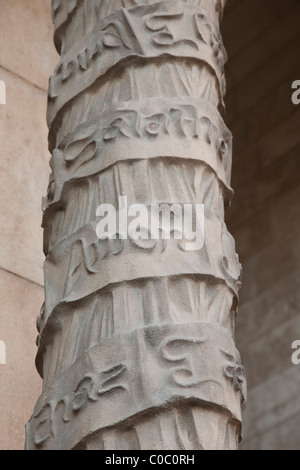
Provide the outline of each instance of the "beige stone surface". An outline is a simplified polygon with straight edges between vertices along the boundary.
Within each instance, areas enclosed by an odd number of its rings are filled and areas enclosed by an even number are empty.
[[[0,41],[1,45],[0,56],[0,65],[29,81],[37,86],[46,90],[48,86],[49,75],[52,73],[54,63],[58,62],[58,56],[53,45],[53,31],[50,8],[52,0],[0,0]]]
[[[6,83],[7,93],[7,104],[0,107],[0,139],[1,143],[0,158],[0,183],[1,187],[0,210],[0,266],[23,277],[43,285],[43,276],[42,267],[43,263],[41,217],[41,198],[46,192],[48,181],[50,155],[47,149],[47,127],[45,121],[47,98],[45,93],[16,76],[0,68],[0,73]]]
[[[41,380],[36,371],[34,363],[36,350],[35,345],[36,332],[35,319],[43,299],[43,288],[0,269],[0,339],[6,343],[6,365],[0,365],[0,450],[15,450],[24,448],[25,438],[25,424],[32,410],[41,388]]]
[[[0,79],[5,81],[7,90],[6,105],[0,105],[0,183],[1,187],[0,206],[0,340],[5,341],[7,352],[7,364],[0,367],[0,449],[23,449],[25,441],[25,424],[31,412],[41,387],[41,381],[35,369],[35,339],[37,334],[35,324],[44,296],[42,288],[38,285],[43,283],[42,262],[41,197],[46,193],[49,169],[48,163],[46,113],[48,76],[58,60],[53,46],[50,7],[50,0],[0,0],[0,38],[1,42],[0,59]]]

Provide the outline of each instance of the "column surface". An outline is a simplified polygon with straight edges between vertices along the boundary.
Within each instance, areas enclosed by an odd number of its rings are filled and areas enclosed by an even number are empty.
[[[241,408],[246,398],[245,374],[234,341],[234,327],[241,281],[241,270],[233,239],[224,223],[224,208],[230,204],[233,192],[230,186],[232,150],[232,136],[223,119],[225,86],[224,69],[226,55],[219,29],[225,0],[52,0],[56,47],[62,57],[49,83],[48,119],[51,173],[47,196],[44,200],[45,301],[38,319],[38,339],[37,368],[43,379],[43,390],[27,427],[27,449],[236,449],[241,436]],[[182,207],[189,204],[196,214],[197,205],[204,205],[204,245],[190,250],[187,236],[153,239],[144,237],[148,227],[140,225],[140,236],[124,238],[119,227],[114,238],[99,239],[97,209],[103,203],[115,207],[117,218],[135,204],[143,205],[149,212],[153,204]]]

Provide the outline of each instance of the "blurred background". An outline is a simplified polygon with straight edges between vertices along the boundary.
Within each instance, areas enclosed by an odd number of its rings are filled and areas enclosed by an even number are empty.
[[[236,193],[232,205],[227,212],[226,221],[235,239],[244,274],[236,332],[236,340],[246,369],[248,382],[248,405],[244,415],[244,439],[240,449],[255,450],[300,450],[300,366],[292,363],[292,342],[300,339],[300,108],[292,103],[292,83],[300,78],[300,0],[228,0],[222,31],[229,58],[226,69],[228,87],[225,120],[234,137],[233,170],[232,185]],[[0,0],[0,79],[6,83],[6,104],[0,106],[0,338],[6,345],[6,365],[0,365],[0,450],[24,448],[25,424],[29,419],[41,390],[41,381],[35,369],[36,335],[35,321],[43,301],[43,263],[41,217],[41,198],[46,192],[49,176],[46,115],[48,80],[59,59],[53,45],[53,32],[51,18],[51,0]]]

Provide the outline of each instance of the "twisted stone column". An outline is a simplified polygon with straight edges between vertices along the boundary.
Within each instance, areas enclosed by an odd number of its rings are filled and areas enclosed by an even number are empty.
[[[226,56],[219,30],[225,0],[53,0],[53,15],[56,46],[61,55],[61,60],[50,80],[48,117],[52,172],[47,197],[44,202],[45,303],[38,321],[38,341],[37,368],[43,379],[43,390],[27,428],[27,449],[236,449],[241,435],[241,405],[245,399],[244,371],[234,344],[234,327],[240,282],[240,268],[234,242],[224,223],[224,208],[233,196],[230,186],[232,137],[221,116],[225,91],[224,68]],[[99,239],[96,232],[98,219],[96,213],[100,204],[109,204],[124,214],[124,196],[129,207],[134,204],[181,204],[204,205],[204,247],[187,251],[185,239],[148,240],[143,237]]]

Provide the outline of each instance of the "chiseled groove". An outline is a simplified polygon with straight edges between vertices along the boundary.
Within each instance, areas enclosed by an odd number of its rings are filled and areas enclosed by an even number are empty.
[[[56,147],[60,146],[66,135],[68,134],[83,122],[87,112],[90,120],[98,118],[111,106],[117,105],[121,102],[151,98],[163,98],[196,97],[201,98],[211,103],[215,108],[219,107],[220,101],[216,86],[216,78],[214,74],[206,65],[194,59],[167,57],[165,61],[147,58],[137,63],[129,61],[120,69],[109,71],[103,76],[98,78],[98,82],[85,91],[83,95],[74,98],[71,106],[66,106],[62,119],[62,129],[57,129],[58,137]],[[145,88],[145,78],[150,81]],[[176,81],[174,77],[175,71],[177,76]],[[191,83],[185,83],[190,80],[191,76]],[[62,132],[64,137],[59,137]]]
[[[155,451],[162,450],[217,450],[236,450],[238,445],[236,436],[241,434],[240,423],[233,419],[228,411],[219,407],[193,401],[183,402],[179,401],[172,403],[160,408],[147,410],[131,419],[131,417],[115,426],[109,427],[95,432],[77,443],[73,450],[151,450]],[[212,433],[215,422],[219,423],[217,434]],[[203,423],[210,423],[209,429]],[[175,444],[179,441],[179,447]],[[182,435],[185,429],[186,434]]]
[[[40,333],[39,357],[43,357],[43,350],[47,357],[51,356],[51,360],[47,358],[47,363],[55,362],[58,366],[54,375],[57,376],[61,374],[63,369],[68,368],[84,351],[103,340],[131,330],[157,324],[161,325],[170,323],[195,322],[206,321],[220,324],[233,335],[233,321],[236,313],[233,309],[235,305],[235,295],[229,289],[225,283],[212,277],[190,276],[176,276],[153,279],[137,280],[107,287],[96,293],[85,300],[85,306],[75,303],[61,309],[59,305],[47,320]],[[66,343],[72,346],[66,353],[64,344],[55,349],[53,358],[51,353],[53,349],[52,342],[59,331],[66,339]],[[89,320],[90,325],[86,340],[82,342],[83,324]],[[125,294],[130,301],[130,311],[127,303],[122,300]],[[169,300],[168,309],[166,307],[166,295]],[[82,344],[79,350],[75,344]],[[82,325],[78,334],[78,324]],[[76,337],[76,343],[71,339]]]
[[[90,23],[87,28],[86,25],[82,25],[82,34],[81,39],[89,33],[97,23],[98,21],[123,8],[128,9],[132,8],[138,5],[148,5],[158,3],[162,3],[169,0],[142,0],[138,1],[134,0],[77,0],[77,5],[73,8],[65,15],[64,19],[60,21],[58,26],[55,26],[56,22],[53,14],[53,17],[55,29],[54,40],[58,53],[62,55],[73,45],[72,41],[67,42],[69,36],[73,38],[72,34],[81,26],[77,23],[79,19],[88,17]],[[212,20],[214,17],[212,5],[215,1],[215,12],[222,12],[222,8],[220,8],[221,0],[198,0],[198,4],[199,8],[207,10]],[[183,6],[192,0],[182,0]],[[61,0],[62,4],[67,5],[68,0]],[[91,10],[94,10],[94,18],[91,20]],[[87,5],[90,10],[86,12],[84,11]],[[103,3],[106,3],[106,10],[104,7]],[[218,22],[219,24],[220,17],[218,17]],[[55,0],[52,1],[54,5]]]
[[[136,94],[134,98],[127,97],[124,101],[132,99],[138,99],[159,97],[194,96],[199,97],[203,96],[208,101],[214,105],[221,115],[224,114],[224,106],[222,88],[225,83],[221,83],[214,70],[205,60],[185,57],[177,57],[163,53],[161,56],[148,58],[146,57],[138,57],[138,64],[136,57],[125,58],[114,65],[102,75],[98,76],[96,80],[84,90],[70,99],[57,111],[55,116],[49,124],[49,150],[52,151],[59,146],[61,140],[60,133],[65,124],[65,116],[69,113],[79,119],[81,118],[80,102],[83,101],[83,113],[89,111],[90,115],[93,116],[93,109],[89,110],[88,99],[92,102],[91,95],[98,104],[99,94],[102,88],[115,91],[120,89],[124,75],[132,70],[136,74],[146,72],[147,68],[150,69],[171,67],[175,64],[182,64],[182,69],[186,72],[187,65],[191,66],[196,66],[201,73],[206,73],[207,77],[200,77],[196,80],[193,80],[193,84],[202,86],[200,81],[205,81],[206,85],[205,93],[207,90],[207,83],[211,82],[208,96],[198,93],[187,93],[182,89],[182,84],[172,79],[172,69],[166,78],[166,71],[163,72],[161,77],[150,82],[152,86],[163,87],[169,84],[169,91],[172,86],[180,87],[172,94],[165,94],[158,91],[148,95],[137,94],[139,88],[136,80],[131,92]],[[117,99],[113,99],[112,104],[122,101],[122,97],[120,95]],[[102,112],[108,100],[103,99],[101,104]],[[128,84],[125,82],[124,87],[128,95]],[[64,139],[66,134],[62,134]],[[66,129],[64,132],[69,133]]]

